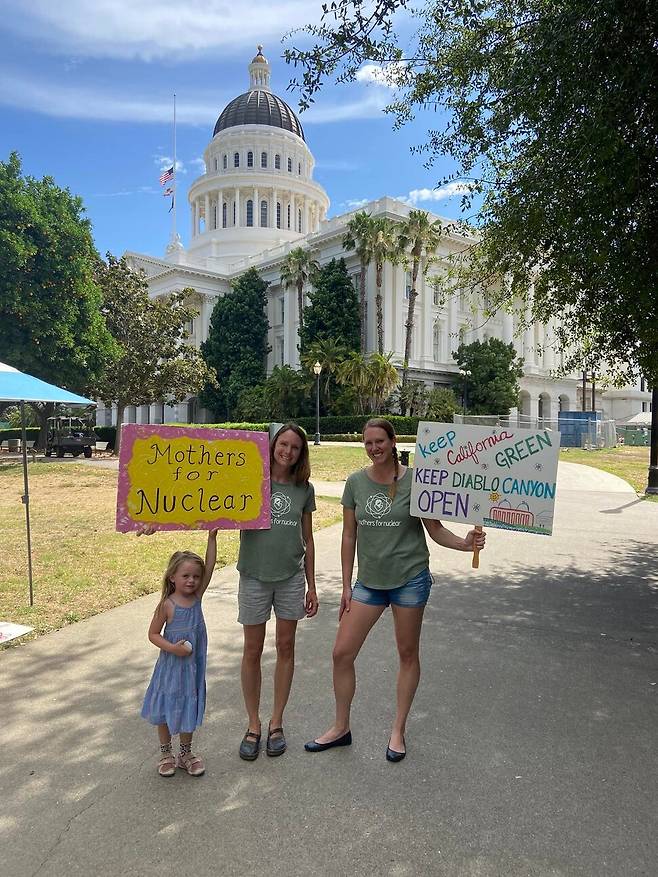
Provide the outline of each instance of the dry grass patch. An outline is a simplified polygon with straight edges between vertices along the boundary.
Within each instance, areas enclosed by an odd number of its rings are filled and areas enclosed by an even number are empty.
[[[24,509],[21,503],[23,489],[22,468],[18,465],[0,465],[0,526],[5,574],[0,582],[0,619],[33,626],[37,634],[45,633],[158,590],[167,559],[173,551],[184,548],[205,554],[206,535],[202,532],[166,532],[146,539],[114,531],[117,471],[74,463],[29,466],[34,598],[35,606],[29,607],[27,572],[27,552]],[[218,533],[218,567],[234,563],[237,557],[239,535],[235,530]],[[340,520],[341,510],[338,501],[318,499],[314,525],[318,529]]]

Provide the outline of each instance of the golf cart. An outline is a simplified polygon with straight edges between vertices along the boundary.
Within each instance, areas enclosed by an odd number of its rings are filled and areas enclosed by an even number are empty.
[[[92,450],[96,442],[96,436],[90,424],[83,419],[74,417],[55,416],[48,419],[48,427],[45,454],[47,458],[53,455],[60,458],[69,453],[76,457],[82,454],[87,458],[92,457]]]

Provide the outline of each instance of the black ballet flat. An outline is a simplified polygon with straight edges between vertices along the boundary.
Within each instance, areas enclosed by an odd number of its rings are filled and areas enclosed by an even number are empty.
[[[351,731],[348,731],[347,733],[332,741],[325,743],[320,743],[314,740],[306,743],[304,747],[307,752],[321,752],[336,747],[352,745],[352,738]]]
[[[402,761],[406,756],[406,741],[403,736],[403,741],[405,744],[405,751],[401,752],[393,750],[387,744],[386,753],[386,760],[390,762],[395,763]],[[390,739],[389,742],[390,745]]]

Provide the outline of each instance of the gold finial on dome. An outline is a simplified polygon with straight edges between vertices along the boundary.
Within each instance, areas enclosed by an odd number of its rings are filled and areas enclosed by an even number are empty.
[[[257,55],[253,58],[252,63],[268,63],[266,58],[262,55],[263,45],[259,44],[257,47]]]

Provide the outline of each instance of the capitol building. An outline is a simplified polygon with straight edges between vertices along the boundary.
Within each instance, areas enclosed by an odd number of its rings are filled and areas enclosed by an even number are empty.
[[[131,267],[144,271],[153,298],[188,288],[196,290],[190,303],[199,312],[191,328],[191,342],[199,346],[206,338],[212,312],[218,298],[231,293],[231,282],[253,266],[268,283],[269,371],[276,365],[299,366],[297,292],[281,284],[280,271],[290,249],[304,246],[321,265],[343,256],[357,286],[360,268],[357,254],[343,250],[342,240],[354,211],[328,218],[330,200],[324,188],[313,179],[314,158],[301,123],[293,109],[270,89],[270,67],[260,48],[248,67],[249,89],[231,101],[220,113],[204,153],[205,171],[189,188],[189,245],[186,249],[177,235],[173,235],[161,259],[133,252],[125,253]],[[422,381],[429,387],[451,387],[458,369],[451,352],[461,343],[496,337],[513,344],[524,361],[519,413],[557,421],[558,412],[581,409],[581,377],[553,379],[550,373],[561,364],[561,351],[554,346],[552,326],[536,324],[519,335],[513,315],[502,313],[485,319],[486,302],[463,295],[444,297],[431,277],[445,272],[448,258],[459,253],[468,243],[463,236],[446,233],[427,277],[419,274],[409,378]],[[383,282],[384,352],[393,352],[393,361],[402,367],[410,276],[404,266],[385,264]],[[126,408],[125,422],[211,422],[212,416],[193,398],[172,408],[160,404]],[[596,391],[596,407],[606,419],[622,421],[647,408],[651,393],[639,384],[632,389]],[[385,196],[360,207],[372,215],[405,221],[411,208],[405,203]],[[371,263],[367,278],[367,350],[376,350],[375,268]],[[98,424],[116,423],[115,410],[98,405]],[[592,405],[589,385],[587,409]]]

